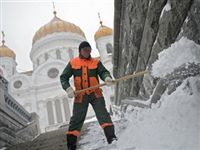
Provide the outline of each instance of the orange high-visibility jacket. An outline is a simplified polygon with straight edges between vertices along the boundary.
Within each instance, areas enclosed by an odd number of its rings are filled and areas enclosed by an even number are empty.
[[[74,82],[75,90],[79,90],[83,89],[93,86],[100,84],[99,83],[98,75],[102,80],[105,80],[106,77],[111,77],[111,76],[109,72],[98,59],[94,58],[85,59],[78,57],[71,59],[70,61],[64,70],[60,77],[61,83],[64,90],[65,90],[70,86],[69,81],[70,78],[73,74],[74,78]],[[102,97],[102,89],[98,88],[95,89],[86,91],[76,95],[75,98],[75,102],[81,103],[82,101],[82,96],[85,94],[91,94],[93,91],[96,97],[97,98]]]

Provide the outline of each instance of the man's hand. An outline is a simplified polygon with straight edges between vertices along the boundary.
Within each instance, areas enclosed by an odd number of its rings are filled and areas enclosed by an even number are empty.
[[[69,98],[73,98],[74,96],[74,91],[72,87],[68,87],[66,90],[67,94]]]
[[[106,77],[105,80],[106,85],[108,85],[109,86],[114,84],[114,80],[112,78],[108,77]]]

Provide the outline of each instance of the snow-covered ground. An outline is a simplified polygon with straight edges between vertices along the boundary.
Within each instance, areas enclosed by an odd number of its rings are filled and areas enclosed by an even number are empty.
[[[146,109],[134,108],[135,110],[131,113],[126,115],[129,119],[129,124],[127,128],[119,138],[117,145],[119,150],[126,150],[127,148],[135,146],[137,150],[200,150],[200,86],[200,78],[195,77],[187,79],[172,95],[163,94],[159,103],[154,105],[153,109]]]
[[[151,109],[147,109],[129,106],[123,120],[117,121],[115,123],[116,132],[119,139],[115,144],[107,146],[102,130],[97,123],[91,124],[89,132],[80,140],[81,150],[93,150],[97,149],[101,150],[200,150],[200,76],[186,78],[183,82],[173,93],[169,95],[165,92],[158,103],[153,105]],[[153,64],[153,74],[158,77],[164,77],[167,73],[171,73],[173,69],[185,63],[190,62],[200,63],[200,46],[191,41],[186,38],[182,38],[170,47],[159,54],[159,59]]]

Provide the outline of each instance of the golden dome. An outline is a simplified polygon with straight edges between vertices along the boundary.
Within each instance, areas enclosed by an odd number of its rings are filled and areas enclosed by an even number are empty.
[[[94,36],[95,40],[95,42],[98,38],[106,36],[112,35],[112,33],[113,33],[111,28],[107,27],[108,26],[101,25],[97,31]]]
[[[54,11],[54,15],[55,15],[53,19],[48,23],[40,28],[35,34],[33,38],[32,43],[33,44],[38,40],[47,35],[50,34],[57,32],[69,32],[76,33],[84,37],[85,37],[84,33],[79,27],[72,23],[64,21],[56,16],[56,14]]]
[[[0,46],[0,57],[10,57],[14,59],[16,58],[16,54],[9,48],[3,44],[3,45]]]

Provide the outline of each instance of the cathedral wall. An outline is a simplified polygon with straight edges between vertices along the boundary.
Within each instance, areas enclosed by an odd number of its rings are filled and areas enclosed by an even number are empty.
[[[107,51],[107,49],[106,44],[109,43],[112,45],[113,45],[113,36],[105,36],[103,37],[102,37],[98,39],[97,38],[96,44],[97,42],[97,47],[100,54],[100,59],[103,63],[107,61],[111,62],[110,61],[111,57],[108,56],[113,54],[111,52],[110,55]]]
[[[15,72],[16,68],[16,64],[13,58],[7,57],[0,57],[1,66],[6,70],[9,76],[13,75]]]
[[[33,45],[30,56],[32,61],[33,61],[34,67],[34,68],[38,66],[38,59],[39,61],[39,65],[45,62],[46,60],[45,55],[47,55],[48,53],[49,58],[57,58],[56,54],[56,50],[59,50],[61,54],[61,59],[66,61],[68,62],[70,57],[69,56],[68,49],[72,49],[73,55],[73,56],[77,56],[78,55],[78,51],[73,51],[76,47],[77,48],[81,41],[85,40],[84,38],[76,34],[72,33],[54,33],[43,38],[38,41]]]
[[[67,117],[68,119],[67,121],[65,116],[70,116],[68,115],[72,112],[69,111],[73,108],[71,103],[66,110],[63,107],[63,100],[66,95],[61,86],[59,77],[63,70],[66,65],[66,63],[60,60],[48,60],[47,62],[43,64],[35,70],[32,74],[32,76],[29,76],[21,74],[17,74],[11,78],[10,91],[15,98],[30,112],[36,112],[38,113],[40,122],[41,130],[44,131],[46,127],[50,126],[49,125],[47,105],[48,101],[50,101],[54,104],[52,106],[53,108],[53,112],[54,124],[58,123],[63,122],[69,121],[69,117]],[[13,86],[16,81],[21,81],[22,85],[18,88],[16,88]],[[64,103],[68,105],[68,101]]]

